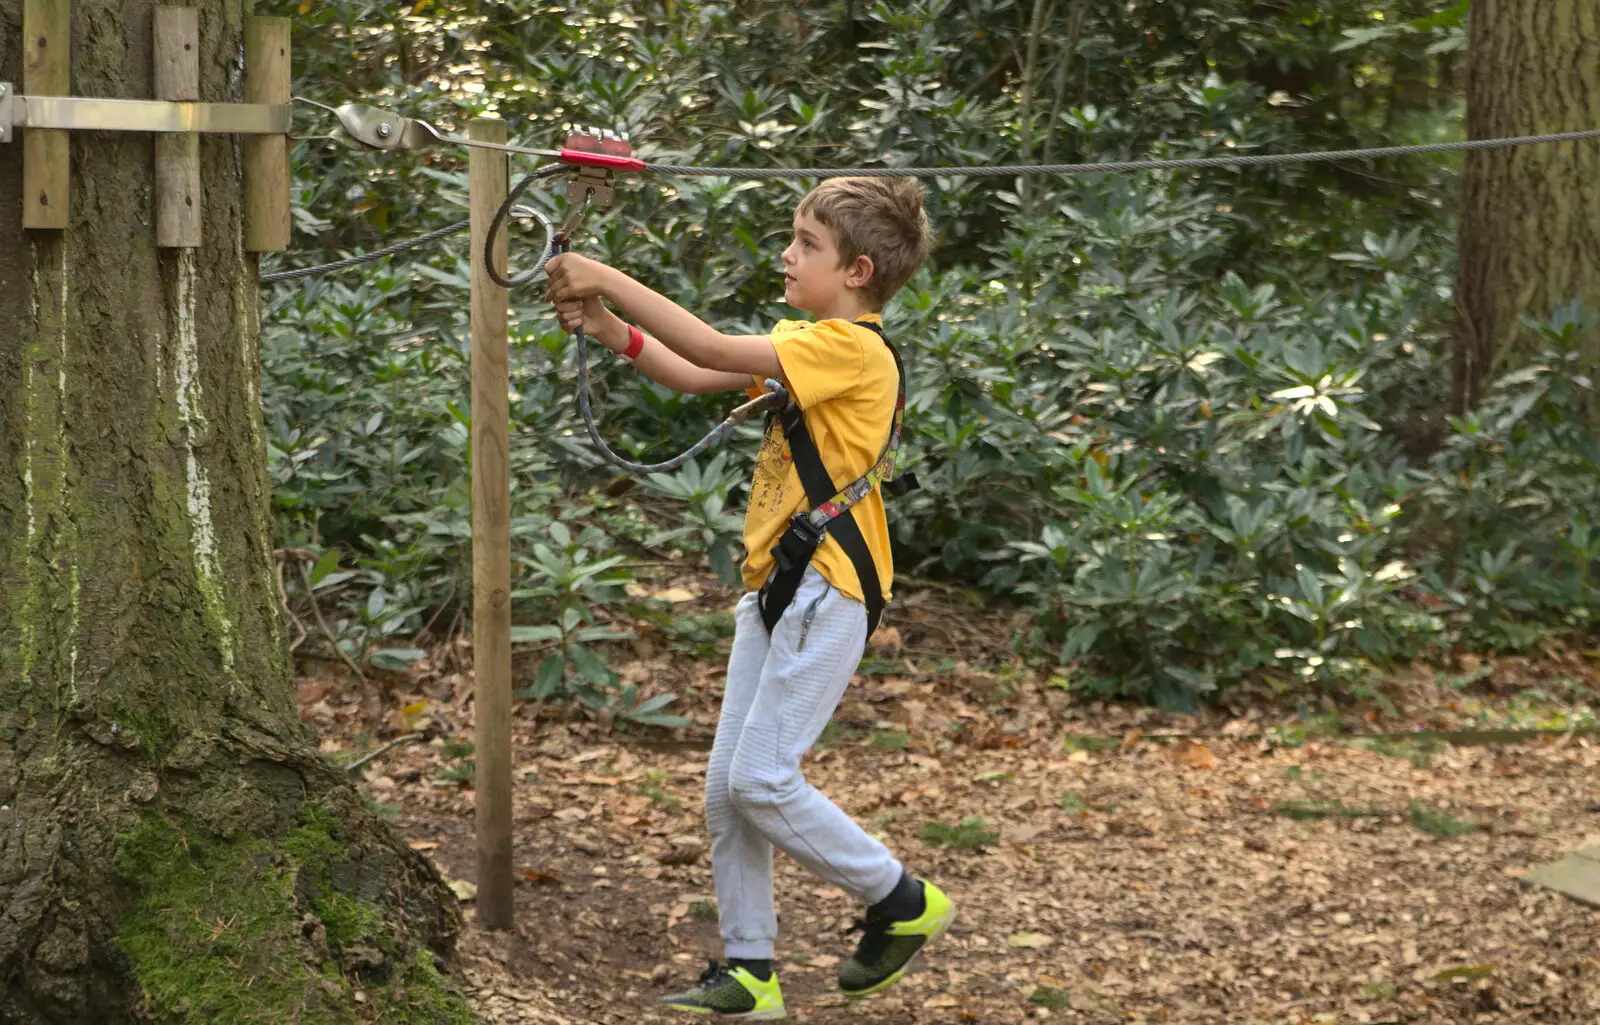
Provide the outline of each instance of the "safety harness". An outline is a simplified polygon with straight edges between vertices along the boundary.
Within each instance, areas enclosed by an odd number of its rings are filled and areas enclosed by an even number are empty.
[[[921,488],[913,472],[895,479],[894,465],[903,426],[906,402],[906,376],[900,355],[880,326],[867,320],[855,322],[877,333],[892,354],[897,368],[898,392],[889,438],[878,460],[865,474],[840,491],[823,462],[798,403],[791,397],[782,409],[768,414],[768,431],[775,416],[790,447],[791,457],[812,509],[795,514],[772,552],[776,565],[759,592],[758,601],[765,628],[771,633],[792,601],[808,566],[830,532],[852,563],[859,579],[868,615],[868,637],[876,630],[886,605],[875,563],[852,509],[879,485],[886,495],[897,497]]]

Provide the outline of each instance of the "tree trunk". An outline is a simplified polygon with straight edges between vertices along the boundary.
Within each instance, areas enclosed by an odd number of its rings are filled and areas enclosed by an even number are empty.
[[[1474,406],[1493,375],[1537,355],[1539,343],[1518,318],[1546,319],[1556,306],[1581,299],[1591,314],[1600,313],[1600,144],[1585,142],[1476,152],[1466,156],[1458,283],[1458,307],[1454,375],[1457,404],[1464,410]],[[1549,133],[1588,129],[1600,124],[1600,10],[1592,0],[1475,0],[1471,8],[1467,90],[1468,132],[1471,138]],[[1600,367],[1600,333],[1591,331],[1585,340],[1587,366]]]
[[[71,224],[64,233],[21,230],[21,145],[0,145],[0,965],[0,1023],[242,1022],[470,1022],[466,1005],[435,966],[450,950],[460,919],[438,873],[367,812],[347,776],[318,755],[314,735],[300,723],[277,599],[259,390],[257,260],[241,250],[240,141],[215,135],[201,141],[205,242],[200,250],[157,250],[154,235],[151,136],[76,133],[72,140]],[[77,95],[150,98],[152,5],[138,0],[74,0],[71,87]],[[239,102],[243,0],[202,0],[201,94],[206,100]],[[0,80],[20,84],[22,0],[0,0]]]

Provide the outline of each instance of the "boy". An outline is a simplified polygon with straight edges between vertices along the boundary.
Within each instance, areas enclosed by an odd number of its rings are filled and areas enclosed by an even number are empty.
[[[726,964],[712,963],[694,988],[663,1001],[671,1009],[769,1021],[786,1016],[772,963],[777,929],[772,872],[774,846],[868,906],[857,951],[840,969],[839,984],[847,996],[869,996],[895,983],[917,951],[948,928],[954,909],[941,890],[909,875],[884,847],[804,779],[799,764],[832,716],[860,660],[869,631],[866,594],[887,598],[893,577],[883,498],[876,487],[850,510],[877,572],[877,589],[865,585],[831,528],[769,634],[759,591],[776,570],[772,551],[796,514],[812,508],[776,417],[767,430],[754,475],[744,531],[746,596],[739,602],[725,693],[706,779],[706,813]],[[923,263],[932,242],[920,183],[905,178],[834,178],[805,195],[795,211],[793,240],[783,253],[786,303],[814,316],[813,323],[782,321],[766,336],[726,336],[625,274],[581,256],[565,253],[548,262],[549,296],[568,331],[579,326],[660,384],[688,394],[750,389],[751,380],[780,379],[799,409],[828,475],[842,486],[863,476],[878,460],[889,436],[900,386],[895,358],[881,336],[881,309]],[[604,307],[607,298],[645,329],[630,327]]]

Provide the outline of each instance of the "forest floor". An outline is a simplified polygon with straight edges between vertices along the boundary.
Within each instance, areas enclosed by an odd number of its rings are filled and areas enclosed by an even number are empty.
[[[807,765],[808,778],[958,903],[956,925],[890,993],[852,1006],[835,991],[834,969],[854,946],[845,930],[860,909],[780,855],[780,972],[791,1019],[817,1023],[1171,1022],[1176,1023],[1600,1023],[1600,911],[1519,880],[1528,869],[1600,840],[1600,736],[1560,729],[1591,722],[1600,697],[1600,651],[1420,667],[1383,684],[1383,701],[1349,701],[1330,714],[1303,716],[1263,695],[1245,707],[1186,716],[1087,701],[1011,665],[1004,644],[1012,625],[951,592],[926,590],[899,600],[860,677]],[[476,861],[471,777],[472,685],[464,640],[442,648],[414,673],[363,686],[329,673],[301,678],[301,708],[334,758],[352,759],[397,734],[424,730],[429,738],[391,748],[362,769],[366,793],[454,881],[468,922],[460,947],[465,982],[484,1022],[649,1023],[672,1020],[652,1006],[667,991],[687,987],[719,947],[700,796],[727,645],[704,615],[731,607],[732,593],[698,581],[679,581],[655,594],[675,616],[637,623],[633,650],[613,653],[613,668],[648,692],[674,691],[694,725],[674,735],[617,726],[568,709],[519,705],[514,735],[517,923],[508,933],[479,928],[470,903]],[[1557,728],[1516,744],[1378,734],[1481,729],[1484,725]],[[537,654],[519,657],[518,677],[530,676]]]

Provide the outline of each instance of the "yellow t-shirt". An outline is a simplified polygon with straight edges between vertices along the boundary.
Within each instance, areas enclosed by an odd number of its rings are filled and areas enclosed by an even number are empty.
[[[875,331],[841,318],[812,323],[782,320],[770,332],[789,392],[805,414],[806,426],[832,479],[841,489],[867,472],[880,456],[891,429],[898,391],[898,373],[892,353]],[[794,513],[811,509],[780,424],[774,419],[763,441],[755,469],[743,535],[747,553],[742,575],[747,589],[759,590],[774,567],[772,550]],[[893,567],[882,489],[876,488],[851,511],[876,565],[885,602],[890,599]],[[865,600],[853,563],[830,533],[811,563],[840,592],[859,601]],[[861,318],[882,324],[876,314]]]

